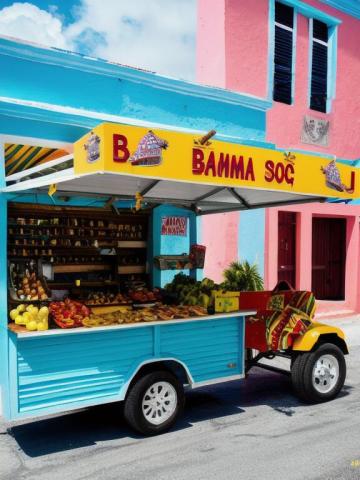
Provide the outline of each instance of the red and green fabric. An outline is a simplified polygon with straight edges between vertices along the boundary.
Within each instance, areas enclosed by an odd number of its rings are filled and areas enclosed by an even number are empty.
[[[292,346],[295,338],[300,335],[304,335],[311,324],[315,311],[315,297],[311,292],[303,291],[293,291],[288,300],[284,297],[286,305],[282,302],[281,294],[277,294],[270,297],[267,303],[267,310],[258,310],[256,316],[248,319],[246,327],[246,348],[254,348],[261,351],[269,351],[286,350]]]

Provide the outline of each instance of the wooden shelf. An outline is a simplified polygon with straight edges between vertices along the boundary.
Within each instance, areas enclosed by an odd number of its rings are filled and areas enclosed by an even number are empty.
[[[117,244],[118,242],[117,248],[146,248],[147,246],[147,242],[145,241],[133,241],[135,240],[124,241],[118,240]]]
[[[76,265],[65,264],[61,265],[55,265],[53,268],[54,273],[81,273],[81,272],[85,273],[97,271],[109,271],[113,268],[112,267],[111,265],[101,264],[80,264]]]
[[[145,251],[147,247],[148,213],[134,214],[128,211],[116,216],[110,209],[101,209],[94,207],[79,207],[27,204],[9,204],[8,211],[8,236],[9,258],[13,261],[21,259],[27,261],[31,259],[40,260],[44,263],[51,263],[55,277],[55,281],[50,283],[51,288],[63,287],[76,288],[75,282],[68,281],[78,274],[84,279],[79,287],[96,287],[117,286],[118,282],[104,282],[100,279],[108,277],[110,272],[114,273],[114,279],[119,279],[118,275],[142,274],[146,272],[145,259]],[[66,241],[73,245],[80,241],[82,246],[63,245]],[[52,245],[51,240],[56,240],[58,245]],[[99,226],[98,222],[103,222],[104,226]],[[21,218],[26,223],[21,225]],[[70,274],[67,279],[64,274]],[[95,223],[92,227],[89,222]],[[35,246],[31,241],[37,242]],[[23,244],[24,239],[28,244]],[[20,244],[14,244],[17,240]],[[112,256],[107,255],[110,251]],[[122,261],[128,262],[123,265]]]
[[[65,229],[70,229],[77,230],[75,229],[91,230],[95,230],[115,232],[117,233],[124,232],[124,229],[112,228],[106,227],[102,227],[95,226],[93,227],[87,226],[59,225],[53,225],[49,224],[37,225],[25,224],[27,225],[15,224],[8,224],[8,227],[15,228],[13,227],[24,228],[35,228],[42,229],[52,228]],[[76,236],[79,234],[75,234],[71,236]],[[11,234],[9,235],[15,236],[15,234]]]
[[[146,271],[146,267],[143,265],[128,265],[124,266],[119,266],[118,269],[118,273],[121,274],[138,274],[145,273]]]
[[[76,286],[74,282],[48,282],[48,285],[50,289],[61,289],[60,287],[72,288],[93,287],[106,287],[119,286],[118,282],[114,281],[81,281],[81,282],[80,286]]]

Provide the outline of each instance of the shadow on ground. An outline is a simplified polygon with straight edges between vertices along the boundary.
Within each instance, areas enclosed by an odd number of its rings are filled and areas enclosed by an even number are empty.
[[[87,447],[103,442],[128,438],[133,443],[140,442],[142,437],[128,428],[122,417],[122,409],[121,404],[116,403],[94,407],[68,414],[25,423],[11,428],[7,431],[16,441],[25,454],[30,457],[38,457],[64,451]],[[253,373],[245,380],[228,382],[188,392],[184,414],[177,424],[175,430],[182,430],[190,427],[198,422],[241,414],[252,407],[263,405],[268,406],[280,414],[291,417],[295,414],[298,406],[305,407],[293,395],[289,378],[278,374],[265,372],[255,368]],[[346,385],[340,395],[348,395],[351,387]]]

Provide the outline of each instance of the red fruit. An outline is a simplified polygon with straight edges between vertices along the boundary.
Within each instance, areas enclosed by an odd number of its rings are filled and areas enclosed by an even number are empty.
[[[81,308],[80,312],[81,310],[81,312],[84,316],[88,316],[90,313],[90,312],[89,308],[84,305]]]

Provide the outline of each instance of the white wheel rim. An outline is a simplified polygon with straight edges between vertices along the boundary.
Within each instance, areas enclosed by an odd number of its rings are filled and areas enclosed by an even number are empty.
[[[312,379],[314,388],[320,393],[328,393],[334,388],[338,381],[339,375],[339,363],[336,357],[329,354],[324,355],[320,356],[313,368]]]
[[[154,425],[159,425],[167,421],[175,412],[177,404],[177,394],[175,388],[168,382],[163,381],[161,382],[157,382],[150,386],[144,395],[142,403],[142,411],[145,418],[148,422]]]

